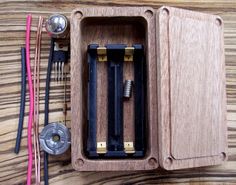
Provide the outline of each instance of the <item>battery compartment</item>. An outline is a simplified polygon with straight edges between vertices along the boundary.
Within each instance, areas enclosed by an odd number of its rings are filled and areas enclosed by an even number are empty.
[[[146,28],[145,27],[145,21],[141,18],[133,17],[126,18],[115,17],[111,18],[84,18],[81,24],[81,38],[83,38],[83,48],[81,48],[83,55],[83,78],[88,82],[92,80],[88,77],[95,75],[95,84],[83,83],[83,100],[89,100],[83,104],[83,130],[84,135],[83,138],[84,153],[86,157],[91,158],[140,158],[145,156],[147,142],[145,139],[147,123],[146,125],[145,98],[146,91],[145,84],[145,60],[144,56]],[[113,82],[109,73],[109,61],[98,62],[97,51],[91,52],[96,55],[95,60],[96,67],[89,63],[91,57],[88,51],[102,46],[117,47],[122,47],[125,55],[125,47],[131,47],[133,46],[140,47],[139,52],[136,47],[136,54],[134,59],[137,60],[136,56],[141,57],[142,62],[136,65],[136,71],[141,69],[143,77],[136,74],[137,81],[144,80],[136,84],[143,84],[137,88],[135,82],[135,68],[134,61],[122,61],[118,63],[121,65],[122,71],[118,102],[122,112],[116,110],[112,110],[112,105],[109,101],[116,96]],[[127,79],[134,81],[131,96],[128,100],[123,98],[123,85]],[[112,53],[116,54],[114,48],[109,54],[113,61],[116,57]],[[89,66],[97,68],[94,74],[90,74]],[[117,115],[119,124],[111,123],[112,118],[114,120]],[[141,94],[141,99],[136,98],[135,94]],[[138,102],[144,105],[138,107]]]

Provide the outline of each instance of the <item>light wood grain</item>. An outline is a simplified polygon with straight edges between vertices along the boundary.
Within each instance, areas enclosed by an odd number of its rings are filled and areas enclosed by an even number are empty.
[[[159,112],[159,142],[160,162],[163,167],[167,169],[179,169],[184,168],[218,164],[223,162],[227,158],[226,127],[226,103],[224,59],[223,36],[223,23],[220,17],[202,13],[167,7],[161,7],[157,16],[158,20],[157,25],[158,33],[159,37],[157,39],[159,56],[157,56],[158,62],[158,79],[157,83],[161,83],[158,93]]]
[[[20,1],[2,0],[0,4],[0,102],[0,184],[4,185],[15,184],[25,184],[26,180],[27,161],[26,142],[26,126],[28,107],[26,110],[26,116],[23,134],[22,149],[17,157],[13,152],[14,142],[16,135],[18,120],[20,93],[20,47],[24,45],[25,33],[25,19],[27,13],[32,13],[34,19],[33,24],[32,45],[36,42],[34,42],[37,19],[39,15],[47,16],[54,12],[61,12],[68,16],[75,7],[84,7],[90,5],[137,5],[141,6],[146,5],[158,8],[162,5],[166,5],[185,8],[212,14],[220,15],[224,21],[224,36],[226,60],[226,76],[227,98],[227,114],[228,136],[227,140],[229,147],[229,159],[224,165],[212,167],[200,168],[189,170],[178,170],[170,173],[165,171],[131,172],[100,172],[96,173],[92,172],[76,172],[72,168],[69,154],[59,159],[50,158],[49,168],[50,184],[58,185],[71,184],[156,184],[211,185],[232,185],[236,183],[236,83],[236,67],[235,63],[236,59],[236,2],[233,0],[208,0],[202,1],[198,0],[194,1],[186,0],[151,1],[147,0],[137,1],[133,0],[129,1],[118,0],[114,1],[79,1],[81,4],[75,1],[60,1],[56,3],[53,1]],[[62,110],[63,100],[63,86],[59,84],[53,83],[51,92],[50,117],[50,121],[63,120]],[[41,129],[43,124],[44,94],[44,89],[49,43],[49,38],[44,31],[42,45],[41,87],[40,96],[40,119]],[[32,52],[35,47],[32,46]],[[68,111],[69,116],[71,111]]]

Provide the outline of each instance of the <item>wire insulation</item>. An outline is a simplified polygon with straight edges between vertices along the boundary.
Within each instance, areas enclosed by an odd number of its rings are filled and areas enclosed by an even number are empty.
[[[33,127],[34,133],[33,131],[34,139],[34,147],[35,169],[35,173],[36,185],[40,185],[40,155],[39,136],[39,104],[40,98],[39,100],[40,82],[40,60],[41,46],[41,42],[42,28],[43,20],[42,16],[39,16],[36,38],[35,54],[34,63],[34,81],[33,79],[34,85],[33,84],[34,90],[34,122]]]
[[[38,81],[37,82],[37,89],[38,87],[37,95],[38,99],[37,104],[37,113],[38,117],[37,115],[36,129],[36,133],[37,141],[36,139],[38,154],[38,175],[39,173],[38,180],[39,185],[40,183],[40,173],[41,175],[40,171],[41,167],[40,168],[41,161],[40,152],[39,135],[39,108],[40,110],[39,104],[40,98],[39,100],[40,96],[40,92],[39,94],[40,90],[40,62],[41,46],[42,32],[43,22],[44,20],[42,16],[40,16],[39,19],[40,23],[39,30],[39,39],[38,56],[38,62],[37,77]]]
[[[45,113],[44,122],[44,126],[46,126],[48,125],[49,107],[49,97],[50,85],[51,73],[53,60],[54,44],[54,39],[52,38],[51,37],[50,50],[48,62],[47,75],[46,80],[45,97]],[[48,185],[48,153],[44,152],[44,181],[45,185]]]
[[[37,109],[36,102],[37,100],[35,99],[37,98],[36,96],[37,90],[36,82],[37,78],[36,80],[37,73],[36,75],[37,69],[37,61],[38,55],[37,57],[38,53],[38,31],[37,29],[36,42],[35,50],[34,67],[33,80],[34,96],[34,108],[33,125],[33,137],[34,153],[34,159],[35,169],[35,173],[36,185],[37,183],[38,176],[38,172],[37,168],[38,170],[37,155],[37,148],[36,139],[37,141],[36,134],[36,119],[37,121],[36,114]]]
[[[31,185],[32,166],[33,157],[32,152],[32,136],[31,138],[32,130],[33,113],[34,107],[34,97],[32,79],[31,75],[30,56],[30,32],[31,26],[32,16],[30,13],[27,17],[26,28],[26,63],[28,80],[29,90],[30,101],[29,110],[28,125],[27,136],[28,154],[28,161],[27,180],[27,185]]]
[[[21,141],[22,136],[23,124],[24,120],[25,104],[26,86],[26,56],[26,51],[25,47],[22,47],[21,50],[21,94],[20,107],[19,120],[18,125],[18,129],[17,134],[15,147],[14,151],[17,155],[19,153]]]

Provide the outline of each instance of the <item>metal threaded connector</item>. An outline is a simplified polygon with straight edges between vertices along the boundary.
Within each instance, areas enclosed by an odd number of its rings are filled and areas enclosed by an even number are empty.
[[[70,131],[69,130],[64,124],[55,122],[53,123],[51,123],[44,127],[41,133],[40,134],[39,139],[41,148],[46,152],[52,155],[59,155],[65,152],[70,147],[71,139]]]

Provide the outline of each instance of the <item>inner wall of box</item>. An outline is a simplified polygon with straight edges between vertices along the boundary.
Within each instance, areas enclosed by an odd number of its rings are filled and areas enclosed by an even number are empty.
[[[88,111],[87,96],[88,89],[87,85],[88,79],[87,46],[90,44],[99,44],[99,46],[104,46],[107,44],[126,44],[127,46],[131,46],[134,44],[142,44],[146,51],[146,26],[145,22],[142,18],[124,17],[102,18],[89,17],[82,20],[80,28],[81,28],[81,47],[83,66],[82,72],[83,84],[83,90],[82,94],[83,98],[83,138],[83,149],[86,150],[87,128],[87,116]],[[107,74],[107,66],[106,62],[98,62],[97,65],[97,142],[103,142],[107,140],[108,111],[107,108],[107,97],[108,93],[107,90],[108,83]],[[128,101],[124,101],[123,106],[123,124],[124,141],[128,142],[132,141],[135,142],[134,127],[134,99],[133,93],[131,99]],[[125,62],[123,68],[123,79],[134,79],[134,70],[132,62]],[[148,125],[146,123],[146,133],[148,129]],[[146,156],[148,152],[148,147],[146,149]],[[147,119],[147,114],[145,111],[146,117]],[[147,138],[147,132],[145,137]],[[146,138],[146,142],[149,140]],[[148,144],[146,143],[146,148]]]

